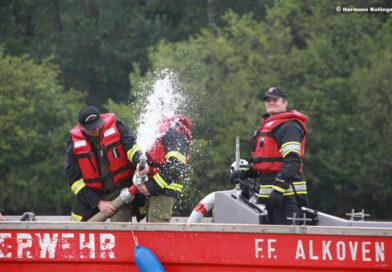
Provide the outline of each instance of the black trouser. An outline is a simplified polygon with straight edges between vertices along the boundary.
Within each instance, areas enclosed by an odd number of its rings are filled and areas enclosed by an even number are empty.
[[[299,209],[296,203],[294,202],[289,202],[287,203],[282,203],[282,205],[281,209],[274,208],[270,210],[268,210],[268,223],[270,224],[289,225],[293,223],[293,221],[286,218],[288,217],[293,218],[294,214],[296,214],[296,218],[302,217]],[[299,225],[301,223],[298,221],[296,221],[295,225]]]

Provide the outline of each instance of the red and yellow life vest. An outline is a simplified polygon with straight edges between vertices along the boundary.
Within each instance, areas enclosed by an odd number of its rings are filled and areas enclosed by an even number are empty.
[[[272,116],[267,119],[262,119],[261,123],[257,130],[254,141],[254,150],[252,154],[253,168],[262,174],[269,174],[281,171],[282,161],[283,163],[283,157],[278,147],[278,145],[272,133],[273,129],[286,122],[291,120],[295,120],[299,122],[305,130],[307,134],[307,128],[305,124],[309,118],[297,111],[293,110],[291,111],[278,114]],[[301,143],[301,149],[300,153],[301,157],[304,157],[305,140],[305,135]],[[302,165],[300,171],[302,173]]]
[[[156,140],[154,144],[151,148],[147,153],[150,167],[150,170],[147,177],[153,177],[159,170],[159,165],[163,165],[167,160],[170,156],[170,152],[165,156],[166,152],[161,137]],[[168,129],[172,127],[176,131],[183,131],[187,135],[190,145],[192,140],[192,136],[190,130],[192,128],[192,124],[190,120],[186,117],[181,115],[176,115],[171,118],[164,121],[161,125],[159,129],[159,134],[164,135]],[[189,156],[189,150],[186,156],[183,161],[184,165],[188,162]]]
[[[115,185],[130,179],[134,171],[134,169],[127,158],[126,154],[120,140],[120,134],[117,128],[115,114],[111,113],[100,115],[104,123],[100,133],[100,149],[104,152],[104,156],[108,164],[109,174],[105,176],[100,176],[97,163],[98,161],[91,147],[91,145],[80,130],[80,123],[70,131],[74,145],[73,151],[78,159],[79,166],[81,170],[84,182],[88,187],[100,190],[104,190],[101,181],[106,178],[111,177]]]

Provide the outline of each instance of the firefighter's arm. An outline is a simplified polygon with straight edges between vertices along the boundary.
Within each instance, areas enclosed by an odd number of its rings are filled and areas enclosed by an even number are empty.
[[[97,207],[98,203],[102,200],[98,193],[87,187],[82,176],[80,168],[76,157],[73,152],[73,143],[74,142],[70,141],[67,146],[65,159],[64,166],[68,183],[72,191],[73,191],[77,198],[93,208]]]
[[[299,123],[295,121],[290,121],[283,124],[278,130],[275,135],[278,143],[279,150],[283,158],[282,168],[277,177],[278,180],[286,180],[291,179],[297,174],[298,174],[302,165],[301,152],[301,143],[305,135],[305,131]]]
[[[173,187],[178,186],[183,186],[176,183],[183,177],[187,161],[186,157],[189,150],[189,142],[187,137],[184,133],[175,131],[173,130],[169,130],[162,139],[162,142],[165,147],[165,153],[166,161],[160,168],[158,173],[157,173],[145,183],[146,188],[150,194],[155,194],[169,186]],[[176,181],[174,185],[171,182]],[[177,188],[180,190],[183,188]]]
[[[277,175],[274,183],[273,190],[270,195],[268,199],[267,208],[280,208],[282,203],[283,195],[289,187],[292,179],[300,170],[302,162],[301,157],[301,144],[302,140],[305,135],[305,131],[301,127],[298,122],[294,121],[290,121],[285,123],[281,126],[274,132],[274,136],[278,144],[279,150],[283,158],[282,166],[280,171]]]
[[[122,121],[117,119],[116,122],[117,127],[120,133],[121,141],[123,147],[128,159],[132,164],[136,166],[139,161],[141,154],[141,153],[140,149],[136,143],[136,137],[135,135],[127,125]]]

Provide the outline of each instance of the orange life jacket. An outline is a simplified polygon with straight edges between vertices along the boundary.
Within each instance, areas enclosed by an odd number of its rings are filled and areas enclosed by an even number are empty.
[[[104,123],[100,133],[100,150],[104,153],[104,157],[108,165],[109,175],[101,176],[98,169],[97,158],[92,150],[90,142],[86,138],[81,131],[79,124],[70,131],[74,145],[73,151],[78,159],[79,166],[81,170],[84,181],[87,186],[94,189],[103,190],[102,180],[111,177],[115,185],[130,179],[134,171],[134,169],[127,158],[126,154],[120,140],[120,134],[117,128],[115,114],[111,113],[100,115]]]
[[[262,119],[260,125],[257,130],[254,141],[254,151],[252,152],[253,168],[262,174],[269,174],[280,171],[282,166],[283,158],[279,150],[278,145],[272,133],[273,129],[290,120],[295,120],[300,123],[307,134],[307,128],[305,124],[309,118],[295,110],[291,111],[278,114],[272,116],[267,119]],[[301,157],[304,157],[305,139],[306,133],[301,143]],[[302,172],[302,164],[301,166],[300,172]]]

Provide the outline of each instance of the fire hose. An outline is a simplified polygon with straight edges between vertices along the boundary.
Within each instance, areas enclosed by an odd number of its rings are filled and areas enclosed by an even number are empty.
[[[137,186],[141,185],[142,183],[146,181],[147,177],[146,175],[141,175],[137,172],[136,172],[133,178],[133,182],[134,184],[128,188],[123,188],[119,196],[111,202],[112,206],[117,210],[123,206],[124,204],[129,203],[133,201],[138,190]],[[88,222],[104,222],[107,218],[105,214],[101,211],[99,211],[99,212],[89,219]],[[145,168],[147,159],[143,154],[140,158],[139,165],[139,171],[141,171]]]

